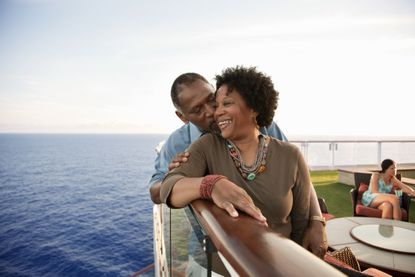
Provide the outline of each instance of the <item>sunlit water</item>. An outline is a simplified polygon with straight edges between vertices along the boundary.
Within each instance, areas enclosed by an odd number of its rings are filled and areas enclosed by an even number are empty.
[[[152,206],[148,194],[147,182],[151,174],[153,161],[155,156],[154,147],[166,136],[160,135],[4,135],[0,136],[0,276],[128,276],[153,262],[152,237]]]

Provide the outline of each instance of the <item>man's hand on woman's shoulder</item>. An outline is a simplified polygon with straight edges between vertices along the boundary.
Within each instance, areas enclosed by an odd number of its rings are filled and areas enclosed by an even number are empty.
[[[169,171],[173,170],[173,169],[178,167],[183,163],[184,163],[188,161],[188,157],[190,156],[189,152],[183,152],[176,154],[176,155],[170,163],[168,167]]]

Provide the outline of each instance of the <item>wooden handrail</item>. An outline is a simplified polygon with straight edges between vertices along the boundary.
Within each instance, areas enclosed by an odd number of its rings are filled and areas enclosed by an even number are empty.
[[[344,276],[341,272],[335,269],[306,250],[294,242],[280,236],[251,217],[241,213],[238,218],[233,218],[224,211],[209,201],[203,200],[195,200],[191,205],[199,222],[214,244],[216,248],[239,275],[246,276]]]

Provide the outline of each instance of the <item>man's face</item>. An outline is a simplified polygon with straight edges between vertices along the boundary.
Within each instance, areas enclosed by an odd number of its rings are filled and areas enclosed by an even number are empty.
[[[214,107],[215,104],[214,91],[213,87],[208,83],[201,80],[197,80],[189,85],[184,87],[178,96],[181,108],[178,115],[184,122],[189,121],[194,124],[202,130],[206,131],[210,131],[215,130],[216,127],[213,119]]]

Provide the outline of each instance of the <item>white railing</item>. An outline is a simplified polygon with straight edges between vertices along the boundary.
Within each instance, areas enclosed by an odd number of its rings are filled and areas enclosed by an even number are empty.
[[[299,147],[311,169],[322,168],[326,168],[333,169],[344,166],[373,165],[379,165],[383,159],[389,158],[394,160],[401,164],[410,164],[415,163],[415,140],[295,140],[289,141]]]

